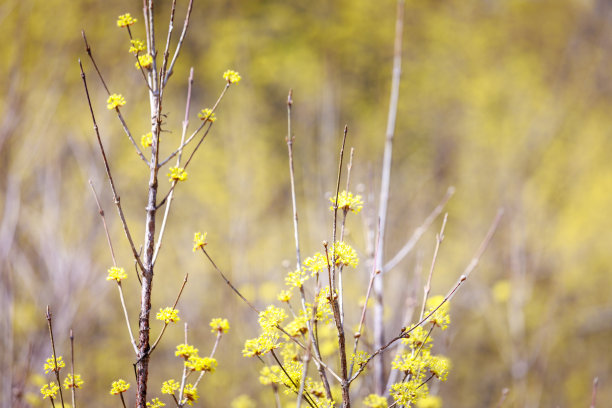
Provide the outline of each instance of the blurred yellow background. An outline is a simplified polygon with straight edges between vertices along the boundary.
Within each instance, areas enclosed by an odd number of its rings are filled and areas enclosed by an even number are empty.
[[[505,208],[504,220],[477,270],[452,301],[452,326],[436,338],[437,347],[454,362],[448,381],[433,389],[449,407],[493,407],[506,387],[509,391],[504,407],[588,406],[593,378],[599,376],[598,407],[611,400],[612,337],[612,223],[608,217],[612,202],[612,3],[605,0],[411,0],[406,2],[402,74],[391,183],[391,196],[384,259],[392,258],[452,185],[457,191],[447,206],[448,224],[433,280],[433,294],[445,294],[469,262],[500,206]],[[310,257],[330,235],[329,197],[334,192],[339,142],[345,123],[349,126],[348,146],[356,148],[351,184],[366,200],[364,211],[348,220],[348,238],[363,259],[347,294],[347,320],[356,325],[369,274],[365,264],[367,217],[376,211],[378,191],[389,96],[396,6],[393,0],[233,1],[195,1],[190,29],[165,98],[165,154],[179,141],[189,67],[195,72],[190,128],[197,126],[196,112],[213,104],[224,84],[221,74],[227,69],[239,70],[243,80],[229,92],[217,112],[218,120],[189,171],[189,180],[178,187],[154,281],[153,312],[172,303],[186,273],[190,278],[178,308],[190,329],[190,343],[208,351],[215,340],[207,324],[214,317],[228,317],[231,329],[219,348],[217,373],[204,379],[200,391],[202,406],[228,406],[238,395],[247,394],[260,406],[273,405],[273,393],[258,383],[259,361],[241,357],[243,340],[257,336],[256,316],[229,290],[203,256],[191,252],[194,231],[208,231],[209,253],[239,288],[260,307],[274,301],[295,258],[286,143],[286,101],[288,89],[294,89],[293,131],[302,253]],[[111,196],[86,105],[77,59],[83,59],[101,132],[133,235],[142,242],[148,171],[132,149],[114,115],[105,108],[106,96],[84,51],[80,32],[83,28],[111,91],[125,95],[124,115],[136,136],[149,131],[147,92],[128,52],[129,38],[115,24],[116,16],[128,12],[140,18],[142,3],[135,1],[4,0],[0,7],[0,243],[0,314],[1,400],[4,407],[44,406],[39,393],[43,362],[50,354],[44,309],[51,305],[60,355],[69,356],[68,329],[74,328],[77,372],[85,379],[87,406],[106,406],[119,402],[107,393],[114,378],[133,378],[131,349],[115,288],[104,278],[112,263],[88,179],[100,194],[120,263],[131,273],[123,288],[135,323],[139,296],[130,253]],[[442,218],[437,219],[410,255],[385,276],[387,333],[389,337],[400,329],[407,302],[419,300]],[[180,324],[170,328],[151,361],[150,389],[181,371],[172,350],[184,338]],[[165,38],[170,1],[157,2],[158,39]],[[180,32],[187,2],[178,0],[175,37]],[[141,21],[132,28],[137,38],[145,35]],[[162,192],[170,185],[161,177]]]

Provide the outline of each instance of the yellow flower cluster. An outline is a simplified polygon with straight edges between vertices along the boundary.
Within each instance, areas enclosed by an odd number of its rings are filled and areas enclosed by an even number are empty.
[[[138,56],[138,62],[135,63],[135,67],[138,69],[142,68],[145,69],[150,69],[153,63],[153,59],[152,56],[148,54],[145,54],[143,55]]]
[[[150,401],[146,403],[146,407],[151,408],[160,408],[165,406],[166,404],[161,401],[157,398],[155,398]]]
[[[211,331],[213,333],[226,333],[228,332],[230,327],[227,319],[217,318],[213,318],[210,323]]]
[[[184,181],[186,180],[188,175],[183,168],[175,167],[170,167],[169,169],[169,173],[166,175],[169,177],[169,181],[171,182],[176,181]]]
[[[65,364],[62,358],[63,357],[58,355],[56,359],[54,354],[51,357],[47,359],[45,364],[44,365],[44,369],[45,373],[46,373],[50,372],[48,371],[59,372],[61,368],[65,367]]]
[[[204,371],[212,373],[214,372],[217,366],[217,362],[216,359],[209,357],[200,357],[196,355],[192,355],[185,363],[186,368],[192,371]]]
[[[130,384],[123,380],[124,379],[120,379],[118,380],[113,382],[112,385],[110,392],[111,395],[117,395],[126,391],[130,388]]]
[[[279,301],[287,303],[291,300],[292,294],[291,290],[283,290],[278,294],[277,298]]]
[[[51,399],[55,398],[59,389],[58,385],[56,383],[52,382],[51,383],[43,385],[40,391],[43,396],[43,399],[49,398]]]
[[[358,264],[358,258],[355,250],[351,246],[344,242],[338,242],[334,245],[332,245],[332,249],[335,259],[336,266],[344,265],[345,266],[350,266],[356,268]],[[330,258],[332,258],[331,255],[330,253]]]
[[[141,145],[145,148],[151,147],[153,143],[153,137],[152,132],[149,132],[141,136]]]
[[[223,78],[230,84],[239,82],[241,79],[241,77],[238,72],[231,70],[226,70],[223,75]]]
[[[118,17],[117,24],[118,27],[126,27],[134,24],[139,20],[132,18],[132,17],[130,13],[126,13],[126,14],[121,15]]]
[[[446,328],[450,322],[449,311],[449,305],[443,296],[434,296],[426,303],[429,310],[426,315],[432,314],[428,321],[431,325],[428,329],[421,326],[413,327],[407,330],[406,338],[401,341],[409,348],[394,357],[392,368],[403,372],[407,381],[392,385],[390,393],[397,405],[405,405],[416,404],[420,407],[428,396],[427,383],[431,377],[435,377],[442,381],[446,381],[451,365],[450,360],[443,356],[432,354],[433,341],[431,335],[434,327]]]
[[[180,357],[186,360],[190,357],[193,356],[197,356],[198,354],[198,349],[193,347],[193,346],[186,344],[179,344],[175,353],[175,356]]]
[[[438,295],[440,296],[435,296],[429,299],[427,303],[428,311],[424,316],[428,316],[431,312],[435,310],[435,312],[430,316],[429,320],[433,325],[439,327],[443,330],[447,328],[450,323],[449,308],[449,303],[444,301],[445,297]]]
[[[164,381],[162,385],[161,392],[164,394],[170,394],[170,395],[174,394],[174,392],[180,388],[180,384],[176,381],[173,379],[169,379],[171,380]]]
[[[281,346],[278,342],[280,336],[276,333],[264,332],[258,338],[249,339],[245,341],[244,349],[242,351],[243,356],[247,357],[260,356],[265,354]]]
[[[169,324],[171,322],[176,322],[180,321],[180,317],[178,315],[179,310],[172,308],[174,307],[167,307],[163,309],[162,309],[157,313],[156,318],[158,320],[164,321],[165,324]]]
[[[122,280],[127,278],[127,275],[124,269],[125,268],[114,267],[112,267],[108,269],[108,275],[106,279],[109,280],[116,280],[117,282],[121,282]]]
[[[141,52],[146,51],[146,47],[142,40],[133,39],[132,41],[131,39],[131,45],[129,49],[129,52],[135,55],[137,55]]]
[[[187,403],[188,405],[192,406],[194,402],[196,402],[199,398],[199,396],[197,392],[197,388],[192,385],[193,384],[189,384],[184,387],[183,393],[184,399],[180,402],[183,404]]]
[[[198,117],[203,121],[215,122],[216,121],[216,117],[215,113],[213,113],[211,109],[207,108],[206,109],[202,109],[200,113],[198,113]]]
[[[124,98],[121,94],[112,94],[108,97],[107,102],[107,109],[111,110],[117,108],[126,104],[126,102]]]
[[[196,251],[201,248],[203,249],[207,244],[206,241],[207,233],[196,232],[194,236],[194,243],[193,252],[197,252]]]
[[[73,378],[72,374],[68,374],[63,383],[65,389],[69,390],[69,389],[73,388],[77,389],[81,388],[84,383],[80,375],[76,374],[75,374]]]
[[[305,269],[309,271],[314,276],[320,273],[328,270],[329,265],[328,261],[324,255],[318,252],[312,257],[307,258],[303,263]]]
[[[285,277],[285,282],[287,286],[299,288],[302,287],[306,280],[310,277],[305,273],[303,269],[298,269],[288,273],[287,277]]]
[[[350,192],[344,191],[337,196],[338,202],[338,209],[343,210],[346,214],[349,210],[355,213],[359,213],[361,211],[363,204],[362,197],[359,195],[354,195]],[[336,197],[329,197],[332,204],[330,208],[333,212],[336,201]]]

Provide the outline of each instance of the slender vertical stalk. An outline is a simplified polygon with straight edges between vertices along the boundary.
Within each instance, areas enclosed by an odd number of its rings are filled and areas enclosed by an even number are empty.
[[[394,55],[391,90],[386,133],[379,206],[379,220],[380,224],[379,241],[379,255],[376,262],[376,270],[383,270],[384,256],[385,230],[389,197],[393,142],[398,105],[402,55],[402,41],[404,10],[404,0],[397,0],[397,14],[395,32]],[[374,348],[379,349],[384,344],[384,335],[383,320],[384,308],[383,304],[384,292],[383,279],[375,279],[373,288],[375,301],[373,330],[374,334]],[[382,355],[374,364],[374,371],[375,389],[378,394],[382,394],[384,385],[384,359]]]
[[[161,94],[159,87],[156,60],[157,52],[155,47],[154,18],[154,0],[148,0],[145,4],[145,18],[147,22],[147,40],[149,52],[153,59],[152,68],[149,72],[149,81],[151,88],[149,96],[151,111],[151,130],[153,138],[150,168],[148,196],[146,210],[146,217],[143,256],[143,264],[144,268],[142,279],[140,312],[139,319],[139,332],[138,359],[136,365],[137,376],[136,407],[141,408],[146,408],[146,402],[150,343],[150,318],[152,286],[154,273],[153,266],[153,258],[155,247],[155,240],[158,180],[159,138],[161,127]]]

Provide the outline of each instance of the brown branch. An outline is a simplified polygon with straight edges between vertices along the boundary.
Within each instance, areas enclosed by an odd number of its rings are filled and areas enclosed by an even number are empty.
[[[59,389],[61,403],[64,408],[64,402],[62,390],[62,385],[60,381],[59,374],[59,369],[57,362],[57,356],[55,346],[53,333],[52,328],[52,316],[50,312],[49,306],[47,304],[46,314],[46,318],[48,323],[48,327],[50,336],[50,341],[51,343],[54,362],[54,367],[53,369]]]
[[[114,109],[117,114],[119,120],[125,132],[140,158],[147,164],[149,164],[148,160],[145,157],[135,141],[118,107]],[[99,78],[101,81],[106,91],[109,96],[111,95],[109,88],[107,86],[91,52],[91,48],[88,43],[84,31],[82,31],[82,36],[85,43],[87,53],[91,61],[95,68]]]
[[[144,271],[144,267],[137,252],[131,235],[128,228],[124,213],[121,206],[120,199],[115,186],[110,169],[110,168],[100,136],[99,129],[95,117],[90,97],[86,80],[86,76],[83,70],[82,64],[79,58],[79,63],[81,75],[83,82],[94,129],[102,156],[107,176],[108,176],[111,189],[113,195],[114,203],[116,204],[125,234],[129,242],[135,259],[142,271]]]

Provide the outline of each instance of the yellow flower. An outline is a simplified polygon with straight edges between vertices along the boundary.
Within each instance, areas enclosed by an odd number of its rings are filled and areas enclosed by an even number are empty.
[[[59,372],[61,368],[65,367],[65,363],[63,361],[62,356],[58,356],[56,359],[54,354],[51,357],[47,359],[45,364],[44,365],[44,370],[46,374],[50,371]]]
[[[350,360],[351,364],[353,364],[359,367],[363,366],[368,360],[369,356],[365,351],[359,351],[355,354],[351,354]]]
[[[167,324],[171,322],[176,322],[180,321],[180,317],[178,315],[178,310],[171,307],[167,307],[164,309],[160,309],[156,316],[156,319],[159,320],[163,321]]]
[[[141,136],[141,145],[145,148],[151,147],[153,143],[153,139],[152,132],[150,132]]]
[[[177,351],[175,352],[175,356],[183,358],[186,360],[191,356],[193,355],[197,356],[198,352],[198,349],[193,347],[193,346],[186,344],[179,344],[177,347]]]
[[[287,318],[287,313],[283,309],[270,305],[267,309],[259,313],[258,321],[263,330],[273,330],[279,325]]]
[[[343,191],[338,196],[338,208],[346,212],[351,211],[355,213],[359,213],[361,211],[363,204],[362,198],[359,194],[354,196],[351,192]],[[330,210],[334,211],[334,206],[336,203],[336,197],[329,197],[332,204]]]
[[[288,303],[290,300],[292,296],[292,294],[291,290],[283,290],[278,294],[277,298],[279,301]]]
[[[355,250],[349,245],[344,242],[338,242],[332,246],[332,250],[335,256],[335,262],[337,266],[343,265],[346,266],[350,266],[356,268],[358,264],[358,258]],[[331,253],[330,254],[330,258],[332,258]]]
[[[303,314],[303,312],[298,316],[285,327],[288,334],[292,337],[297,337],[308,332],[307,321],[308,323],[308,317]]]
[[[387,408],[388,406],[387,400],[385,397],[375,394],[369,394],[364,400],[364,405],[368,406],[372,408]]]
[[[215,318],[213,318],[210,323],[211,331],[213,333],[226,333],[228,332],[230,327],[227,319]]]
[[[205,371],[213,373],[216,368],[218,363],[215,358],[206,357],[190,356],[188,361],[185,362],[185,367],[193,371]]]
[[[67,389],[67,390],[71,388],[80,389],[83,384],[84,383],[80,375],[76,374],[75,374],[73,378],[72,374],[68,374],[63,383],[65,389]]]
[[[146,407],[153,408],[160,408],[165,406],[166,404],[161,401],[157,398],[155,398],[150,401],[146,403]]]
[[[224,72],[223,77],[228,83],[236,83],[240,81],[241,77],[238,72],[232,70],[228,70]]]
[[[193,252],[196,252],[198,249],[203,248],[207,245],[206,240],[207,233],[205,231],[204,233],[196,232],[194,236],[194,243]]]
[[[169,379],[171,380],[164,381],[162,385],[161,392],[164,394],[174,394],[174,392],[180,388],[180,384],[173,379]]]
[[[411,381],[407,381],[409,382],[397,383],[392,385],[390,393],[397,405],[402,406],[408,406],[418,400],[423,398],[428,395],[428,388],[427,384],[422,384],[419,382]]]
[[[317,253],[312,257],[307,258],[303,263],[306,270],[310,271],[312,276],[319,274],[320,272],[327,271],[328,266],[328,262],[324,255],[320,253]]]
[[[289,272],[287,277],[285,278],[285,282],[287,286],[300,288],[301,287],[302,287],[305,281],[308,280],[309,276],[300,268],[292,272]]]
[[[183,168],[175,167],[170,167],[169,169],[169,173],[166,175],[169,177],[169,181],[171,182],[176,181],[184,181],[186,180],[188,175]]]
[[[276,332],[267,332],[258,337],[253,339],[249,339],[245,341],[245,345],[242,353],[244,357],[250,357],[263,355],[272,350],[281,346],[278,342],[279,336]]]
[[[40,391],[43,396],[43,399],[50,398],[52,399],[56,397],[59,388],[57,384],[53,382],[51,382],[51,383],[43,385],[43,386]]]
[[[139,20],[132,18],[132,17],[129,12],[125,14],[121,15],[118,17],[117,24],[118,27],[126,27],[134,24]]]
[[[126,382],[122,379],[118,379],[120,380],[115,381],[112,383],[112,387],[110,391],[110,394],[115,395],[117,395],[126,391],[130,388],[130,384]]]
[[[111,94],[107,100],[107,109],[111,110],[117,108],[126,104],[126,102],[124,98],[121,94]]]
[[[125,268],[114,267],[112,267],[108,269],[108,273],[107,280],[116,280],[117,282],[121,282],[121,280],[126,279],[127,275],[124,269]]]
[[[138,53],[146,50],[146,47],[144,43],[140,40],[133,39],[132,41],[131,39],[131,46],[129,50],[129,52],[135,55],[139,54]]]
[[[135,67],[139,70],[142,66],[143,69],[148,69],[152,66],[153,62],[153,58],[148,54],[144,54],[146,55],[142,55],[138,56],[138,62],[135,63]]]
[[[431,298],[427,301],[427,306],[429,310],[425,315],[429,315],[433,310],[437,310],[430,316],[429,321],[435,326],[437,326],[444,330],[447,328],[450,323],[450,319],[449,312],[450,306],[448,301],[441,303],[445,300],[444,296],[439,295]]]
[[[184,389],[183,393],[184,397],[182,403],[186,403],[189,405],[193,405],[193,402],[197,401],[199,398],[199,396],[197,392],[197,388],[190,384],[188,384]]]
[[[429,367],[432,374],[442,381],[446,381],[449,372],[451,367],[451,360],[443,356],[433,356],[429,364]]]
[[[213,113],[211,109],[207,108],[206,109],[202,109],[200,113],[198,113],[198,117],[203,121],[207,121],[214,122],[216,121],[216,117],[215,113]]]

